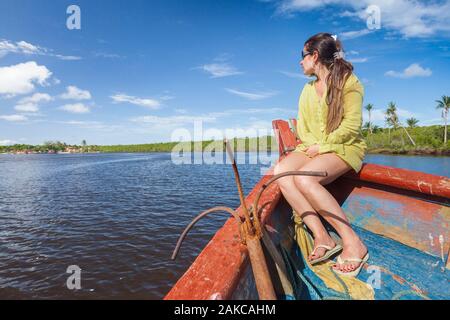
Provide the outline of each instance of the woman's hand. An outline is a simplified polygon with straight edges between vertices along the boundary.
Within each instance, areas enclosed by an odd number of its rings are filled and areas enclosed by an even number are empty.
[[[313,144],[315,145],[310,146],[305,152],[312,158],[318,155],[319,153],[319,145],[317,144]]]

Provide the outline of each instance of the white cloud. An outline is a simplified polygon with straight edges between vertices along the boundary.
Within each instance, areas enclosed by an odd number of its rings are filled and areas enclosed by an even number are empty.
[[[17,111],[21,112],[25,112],[34,113],[39,111],[39,104],[42,102],[48,102],[53,100],[51,96],[47,94],[40,93],[36,93],[30,97],[26,97],[20,100],[14,109]]]
[[[8,42],[4,40],[1,40],[0,43],[0,58],[4,56],[10,52],[14,52],[15,49],[16,51],[16,47],[15,45]]]
[[[341,6],[343,10],[343,16],[350,16],[358,18],[365,23],[367,19],[368,15],[365,10],[369,5],[375,5],[380,8],[381,16],[381,28],[386,28],[394,31],[406,37],[428,37],[436,34],[441,31],[445,32],[447,36],[450,31],[450,25],[447,23],[450,18],[450,1],[422,1],[398,0],[394,1],[386,0],[276,0],[277,12],[281,14],[290,15],[295,12],[302,11],[307,11],[319,9],[327,5],[332,5]],[[357,33],[349,35],[362,35]]]
[[[167,101],[175,99],[175,97],[170,95],[164,95],[158,98],[163,101]]]
[[[368,61],[370,59],[366,57],[360,57],[359,54],[360,54],[359,52],[354,50],[350,50],[345,52],[346,60],[352,63],[364,63]]]
[[[96,121],[84,121],[73,120],[69,121],[63,121],[59,123],[74,125],[80,126],[93,125],[98,125],[103,123]]]
[[[16,144],[17,142],[13,140],[6,139],[4,140],[0,140],[0,146],[7,146]]]
[[[212,63],[206,64],[193,69],[199,69],[211,75],[210,79],[211,78],[218,78],[239,75],[244,73],[240,71],[229,62],[233,55],[226,53],[222,53],[213,59]]]
[[[401,72],[393,71],[392,70],[385,73],[386,76],[401,78],[406,79],[406,78],[419,77],[428,77],[432,75],[432,70],[428,68],[425,68],[425,69],[418,64],[417,63],[413,63],[408,67]]]
[[[218,112],[211,112],[207,114],[208,116],[217,117],[215,118],[230,117],[235,116],[243,114],[277,114],[275,115],[284,114],[296,116],[297,110],[294,108],[290,109],[280,108],[273,107],[275,108],[259,108],[237,109],[230,109]]]
[[[364,63],[368,61],[368,58],[350,58],[346,59],[346,60],[352,63]]]
[[[281,13],[288,13],[298,11],[306,11],[314,9],[316,9],[325,5],[330,4],[341,2],[342,1],[336,0],[281,0],[283,1],[278,1],[278,11]]]
[[[110,97],[113,99],[113,103],[128,103],[144,107],[151,109],[157,109],[161,106],[160,102],[154,99],[144,98],[140,98],[123,94],[118,94]]]
[[[160,126],[171,126],[169,127],[178,126],[195,123],[195,121],[210,122],[214,122],[218,119],[216,117],[207,115],[203,116],[195,116],[182,115],[178,116],[169,116],[165,117],[155,116],[143,116],[130,119],[133,122],[144,124],[148,124]]]
[[[81,114],[85,114],[90,112],[90,108],[82,103],[77,103],[75,104],[67,104],[61,107],[60,108],[60,109],[70,113]]]
[[[14,107],[15,110],[19,112],[34,113],[38,112],[39,110],[39,108],[37,104],[31,103],[22,103],[24,104],[19,104]]]
[[[243,73],[233,66],[227,63],[223,62],[224,63],[218,63],[206,64],[202,66],[198,67],[202,70],[210,74],[212,79],[213,78],[219,78],[237,75],[239,75]]]
[[[111,131],[121,129],[121,126],[104,124],[103,122],[95,121],[83,121],[72,120],[68,121],[60,121],[56,122],[62,124],[76,126],[85,129],[89,129],[107,131]]]
[[[240,110],[233,110],[233,109],[230,111],[245,113],[275,113],[273,114],[282,113],[293,113],[291,112],[297,113],[298,110],[296,108],[288,109],[283,108],[279,108],[273,107],[275,108],[252,108]]]
[[[292,115],[296,115],[297,111],[295,108],[289,109],[273,107],[274,108],[259,108],[237,109],[230,109],[219,112],[211,112],[207,114],[212,116],[219,117],[230,117],[239,115],[244,114],[273,114],[277,115],[282,114]]]
[[[50,56],[53,56],[61,60],[68,61],[75,61],[80,60],[83,58],[76,56],[67,56],[56,54]]]
[[[0,58],[8,54],[12,53],[28,55],[38,55],[55,57],[62,60],[80,60],[82,57],[72,56],[68,56],[59,54],[55,54],[52,50],[29,43],[25,41],[14,42],[16,43],[3,39],[0,42]]]
[[[0,119],[11,122],[23,122],[28,120],[28,119],[26,116],[22,115],[13,114],[15,115],[0,115]]]
[[[397,107],[397,113],[399,117],[399,120],[404,122],[407,119],[413,117],[417,119],[422,119],[426,116],[424,114],[413,112],[409,110],[407,110],[403,108]],[[385,122],[385,110],[381,109],[373,109],[371,112],[371,121],[376,124],[379,125],[384,126]],[[364,108],[363,113],[363,118],[364,122],[369,121],[368,110],[367,112]]]
[[[29,97],[26,97],[20,100],[20,103],[33,103],[48,102],[53,100],[52,97],[48,94],[40,93],[36,93]]]
[[[2,57],[10,53],[18,53],[30,55],[35,54],[39,54],[43,51],[40,48],[24,41],[22,41],[14,43],[7,40],[0,40],[0,57]]]
[[[288,77],[292,78],[301,79],[305,79],[309,80],[313,79],[313,77],[309,77],[299,72],[298,73],[285,71],[278,71],[282,74]]]
[[[255,100],[261,100],[269,98],[277,94],[276,92],[263,92],[253,93],[245,92],[233,89],[228,89],[228,88],[225,90],[232,94],[242,97],[246,99],[254,101]]]
[[[344,32],[340,34],[338,38],[342,40],[345,40],[357,38],[368,34],[371,32],[369,29],[363,29],[361,30]]]
[[[39,66],[36,62],[32,61],[28,62],[6,67],[0,67],[0,94],[3,94],[13,96],[20,94],[26,94],[32,92],[35,88],[35,83],[43,86],[47,84],[46,81],[51,77],[52,73],[44,66]]]
[[[67,92],[61,95],[61,99],[70,100],[90,100],[92,97],[90,92],[89,91],[80,89],[75,86],[69,86],[66,88]]]
[[[96,52],[95,51],[94,56],[99,58],[116,59],[123,58],[123,57],[117,54],[102,52]]]
[[[17,48],[21,51],[26,54],[34,54],[38,53],[43,50],[38,47],[24,41],[19,41],[21,42],[17,42]]]

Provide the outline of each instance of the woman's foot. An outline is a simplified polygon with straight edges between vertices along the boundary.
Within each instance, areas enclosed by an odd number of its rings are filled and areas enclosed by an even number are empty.
[[[324,245],[333,248],[337,245],[336,244],[332,238],[328,235],[326,236],[328,237],[316,237],[314,240],[314,248],[316,248],[313,252],[308,258],[309,262],[320,258],[324,256],[328,250],[322,247],[317,247],[320,245]]]
[[[344,245],[343,251],[340,256],[341,260],[352,259],[363,259],[368,252],[367,248],[362,241],[359,239],[353,243],[349,245]],[[345,273],[351,272],[355,270],[360,266],[361,262],[347,261],[341,264],[337,263],[333,265],[333,269],[338,270]]]

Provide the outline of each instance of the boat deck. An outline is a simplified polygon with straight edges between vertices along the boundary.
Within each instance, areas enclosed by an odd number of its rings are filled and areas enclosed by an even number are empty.
[[[309,251],[312,246],[303,230],[295,229],[291,218],[293,211],[276,184],[266,185],[273,177],[273,168],[266,173],[245,199],[247,207],[259,200],[261,223],[267,231],[266,242],[270,244],[266,249],[265,257],[278,299],[348,299],[352,297],[381,300],[402,299],[450,299],[450,181],[448,177],[432,175],[415,171],[365,163],[358,174],[349,172],[325,187],[335,197],[353,227],[369,248],[370,258],[358,277],[362,282],[342,279],[326,268],[316,268],[321,279],[308,267],[294,238],[295,231],[305,251]],[[222,299],[253,300],[259,297],[247,249],[240,240],[238,223],[230,218],[218,232],[183,276],[164,299]],[[273,124],[281,161],[300,143],[294,133],[296,127],[294,119],[291,127],[285,120],[274,120]],[[244,211],[242,205],[235,211],[242,216]],[[266,191],[260,198],[256,198],[262,188]],[[344,293],[338,292],[326,287],[324,281],[331,287]],[[374,290],[367,290],[365,283],[370,285]]]
[[[421,251],[355,226],[355,231],[359,234],[369,249],[370,259],[358,276],[360,280],[371,284],[374,289],[376,300],[411,299],[450,299],[450,270],[446,269],[442,259],[425,253]],[[304,264],[302,259],[296,256],[296,268],[309,280],[321,298],[335,296],[333,290],[327,289],[319,278]],[[305,289],[300,299],[314,299],[314,295]],[[300,251],[296,245],[295,255],[301,255]]]

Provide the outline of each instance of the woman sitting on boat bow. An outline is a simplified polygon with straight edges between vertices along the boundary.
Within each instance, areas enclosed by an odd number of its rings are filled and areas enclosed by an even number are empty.
[[[345,60],[341,43],[336,36],[326,33],[319,33],[306,41],[303,48],[301,65],[305,75],[317,78],[304,86],[299,101],[299,111],[297,129],[301,144],[275,167],[275,174],[291,171],[325,171],[329,174],[325,177],[299,176],[288,176],[277,180],[284,197],[314,235],[314,250],[308,258],[312,265],[328,259],[342,251],[333,267],[336,273],[349,276],[357,276],[362,266],[368,260],[368,252],[366,246],[352,228],[342,209],[336,200],[324,187],[350,170],[360,172],[367,147],[361,134],[362,108],[364,89],[358,78],[353,73],[353,66]],[[326,230],[320,219],[320,214],[336,231],[342,239],[342,247],[335,242]]]

